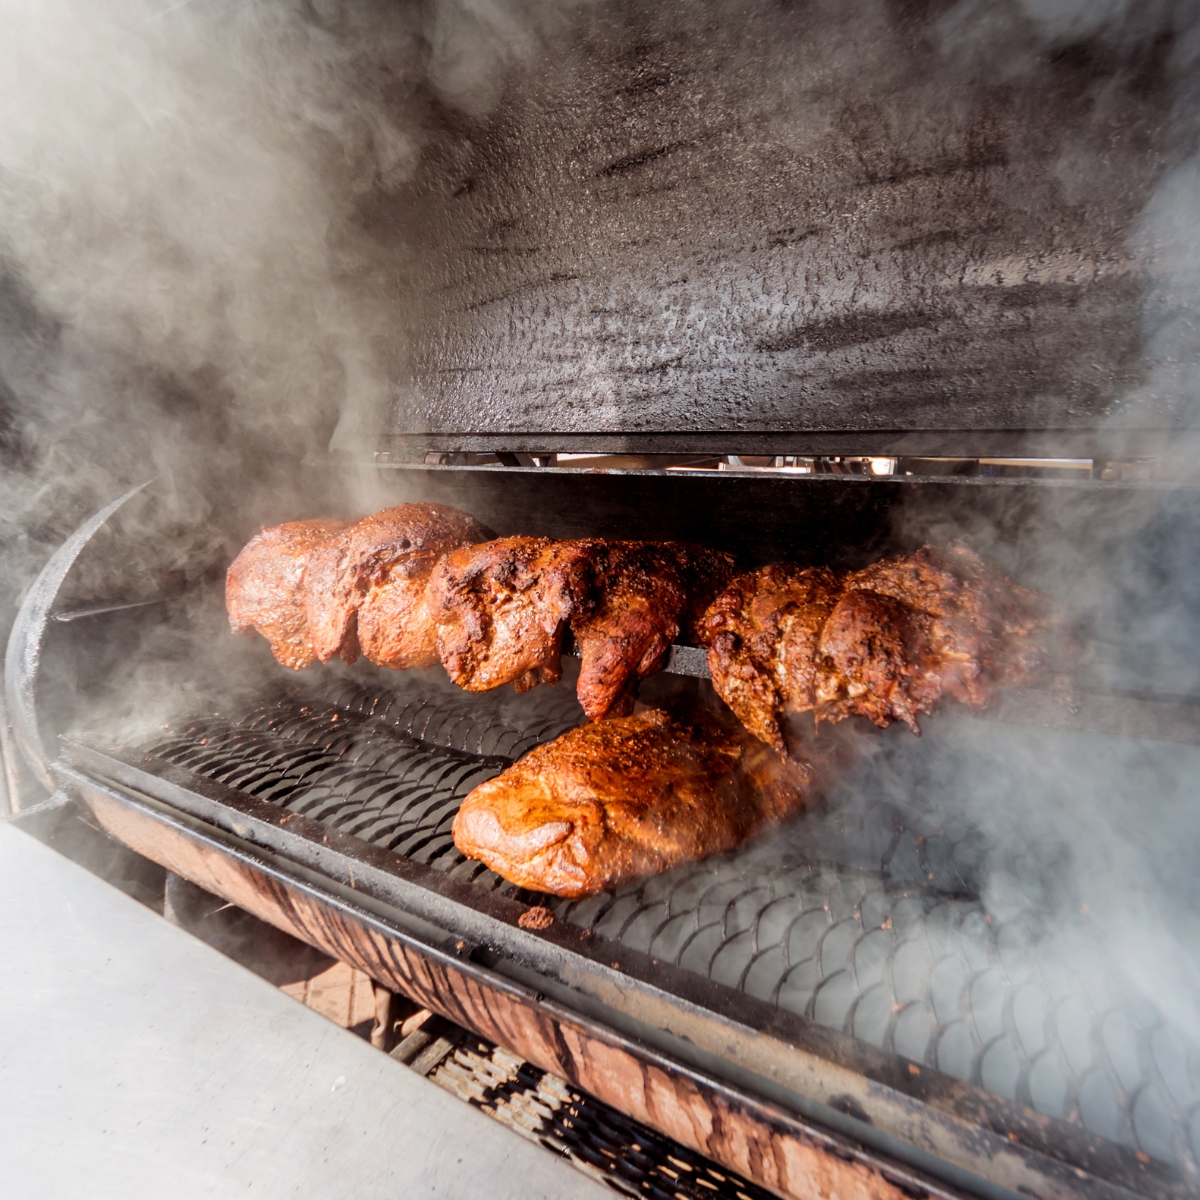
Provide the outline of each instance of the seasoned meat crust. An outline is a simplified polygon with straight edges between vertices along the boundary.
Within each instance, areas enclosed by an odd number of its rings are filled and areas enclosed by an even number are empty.
[[[312,554],[348,524],[344,521],[331,519],[292,522],[263,529],[239,553],[228,570],[226,581],[226,604],[231,628],[235,634],[256,630],[269,640],[273,655],[281,664],[299,670],[316,659],[308,626],[306,606],[308,562]]]
[[[699,641],[708,647],[708,662],[714,688],[754,736],[785,755],[787,751],[780,720],[786,705],[802,710],[824,704],[836,697],[836,685],[822,668],[816,649],[822,630],[836,604],[841,588],[839,578],[831,571],[782,563],[737,578],[713,603],[698,626]]]
[[[919,733],[917,718],[946,694],[975,710],[990,704],[996,688],[1047,681],[1068,669],[1078,649],[1048,598],[988,569],[974,552],[957,543],[941,551],[927,545],[914,553],[885,559],[859,572],[836,574],[825,569],[776,564],[737,579],[714,602],[700,623],[699,638],[706,645],[714,687],[754,735],[786,755],[785,713],[812,711],[817,723],[862,714],[882,728],[899,718]]]
[[[429,609],[439,626],[438,641],[443,665],[456,683],[470,691],[483,691],[511,682],[520,692],[540,682],[555,683],[560,677],[563,629],[569,624],[582,660],[577,692],[583,709],[592,720],[632,711],[637,681],[661,669],[671,645],[733,575],[733,559],[725,554],[682,544],[589,539],[556,542],[545,538],[511,537],[449,554],[435,571],[429,587]]]
[[[424,594],[431,572],[445,552],[491,538],[493,532],[460,510],[439,504],[414,503],[388,508],[360,520],[315,550],[308,574],[307,611],[315,655],[322,663],[339,654],[348,662],[354,662],[360,651],[373,663],[397,669],[429,667],[437,663],[436,626],[426,613]]]
[[[548,744],[537,747],[497,777],[480,785],[466,798],[454,822],[453,835],[458,849],[520,886],[573,898],[605,890],[627,879],[660,873],[680,864],[735,849],[756,832],[803,810],[814,773],[807,764],[782,760],[742,731],[701,714],[689,721],[656,709],[579,727]]]
[[[734,575],[734,561],[730,555],[687,544],[600,540],[588,543],[591,568],[590,603],[570,615],[570,625],[582,663],[576,692],[584,712],[594,721],[633,711],[638,682],[664,668],[671,644],[692,632],[694,621]]]
[[[584,600],[588,571],[583,543],[553,541],[547,538],[509,537],[448,553],[432,574],[428,589],[428,609],[437,626],[437,645],[442,663],[453,682],[471,692],[485,691],[511,682],[519,693],[541,682],[556,683],[561,676],[561,646],[564,621]]]

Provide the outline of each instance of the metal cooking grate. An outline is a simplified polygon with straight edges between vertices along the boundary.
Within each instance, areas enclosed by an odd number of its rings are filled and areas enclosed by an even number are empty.
[[[461,801],[476,785],[497,774],[532,746],[560,735],[584,718],[573,695],[543,689],[512,704],[470,704],[474,697],[414,695],[370,693],[348,684],[336,689],[326,702],[282,701],[259,705],[235,720],[216,714],[189,722],[185,729],[150,748],[156,756],[417,861],[509,896],[532,897],[478,863],[464,858],[453,845],[450,829]]]
[[[1198,1055],[1111,966],[1083,930],[1065,931],[1031,940],[1019,924],[998,924],[981,903],[894,884],[884,873],[850,869],[827,862],[797,862],[786,848],[770,845],[617,889],[614,893],[554,906],[559,917],[902,1056],[1163,1159],[1188,1163],[1200,1156],[1196,1119]]]
[[[1107,960],[1085,918],[1053,917],[1052,891],[1035,853],[1012,869],[1023,902],[1000,917],[980,900],[988,853],[987,840],[963,820],[945,820],[931,829],[928,817],[887,804],[869,805],[850,832],[855,845],[879,848],[878,867],[855,865],[825,816],[804,817],[758,844],[575,903],[523,892],[456,852],[449,830],[462,797],[530,746],[557,735],[581,719],[573,696],[543,688],[522,697],[448,695],[428,683],[380,693],[341,683],[322,703],[292,699],[252,707],[241,716],[205,716],[148,749],[157,756],[476,884],[551,907],[558,917],[922,1064],[1192,1171],[1200,1159],[1200,1055]]]
[[[497,1047],[474,1037],[467,1037],[428,1075],[433,1081],[523,1135],[570,1159],[573,1166],[622,1194],[660,1200],[770,1200],[769,1193],[570,1086],[566,1082]]]
[[[478,756],[515,760],[537,744],[553,739],[586,719],[571,687],[539,688],[520,696],[506,689],[482,696],[466,693],[444,679],[413,673],[381,688],[367,689],[357,680],[335,680],[323,686],[319,697],[324,704],[359,716],[372,718],[371,737],[382,725],[425,743]]]

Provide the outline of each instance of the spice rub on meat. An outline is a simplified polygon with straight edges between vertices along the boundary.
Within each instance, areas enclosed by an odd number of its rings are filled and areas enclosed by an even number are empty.
[[[990,569],[967,547],[955,544],[941,551],[927,545],[913,553],[884,559],[860,571],[846,573],[779,563],[739,578],[717,598],[700,623],[700,640],[706,645],[714,687],[754,735],[786,755],[785,714],[812,710],[816,723],[862,714],[882,728],[899,718],[919,733],[917,718],[946,694],[973,709],[987,708],[997,688],[1053,681],[1069,668],[1078,651],[1073,638],[1048,598]]]
[[[684,544],[591,539],[557,542],[542,538],[511,537],[449,554],[435,572],[429,587],[429,606],[437,622],[441,659],[452,680],[468,690],[482,691],[511,682],[520,692],[540,682],[555,683],[561,676],[562,633],[569,625],[582,660],[577,692],[584,711],[593,721],[632,711],[637,682],[664,667],[671,643],[690,630],[696,618],[734,573],[730,555]]]
[[[739,577],[714,601],[699,625],[700,642],[708,646],[708,660],[713,687],[755,737],[786,755],[781,719],[785,709],[815,708],[836,698],[836,682],[828,678],[817,649],[822,630],[837,602],[841,589],[840,579],[831,571],[783,563],[771,565],[757,572]]]
[[[440,659],[453,681],[469,691],[485,691],[511,682],[518,691],[560,679],[563,633],[570,626],[582,659],[578,693],[584,711],[594,720],[632,711],[638,681],[663,668],[672,642],[693,635],[698,618],[733,575],[734,560],[727,554],[685,544],[593,539],[559,541],[533,537],[494,538],[494,534],[465,513],[438,504],[406,504],[383,510],[352,524],[338,521],[299,522],[265,531],[241,552],[230,571],[227,595],[233,629],[256,627],[266,632],[280,661],[298,667],[339,656],[351,664],[362,654],[376,664],[398,669],[431,667]]]
[[[722,724],[703,712],[684,720],[653,709],[580,727],[530,752],[499,776],[476,787],[462,804],[452,830],[458,849],[520,886],[573,898],[608,889],[625,880],[659,873],[678,865],[735,849],[757,832],[803,810],[815,773],[809,764],[784,760],[731,724]]]
[[[437,663],[436,628],[425,609],[425,588],[435,566],[446,552],[493,537],[493,532],[462,511],[439,504],[415,503],[390,507],[361,520],[330,539],[314,553],[308,573],[307,612],[315,656],[324,663],[339,653],[347,662],[354,662],[360,652],[376,664],[397,669],[430,667]]]
[[[437,625],[437,645],[443,666],[456,685],[476,693],[510,683],[521,693],[541,682],[555,684],[561,676],[561,651],[564,622],[585,600],[589,575],[585,544],[530,537],[509,537],[448,553],[433,573],[428,586],[428,611]]]
[[[320,519],[288,523],[263,529],[241,550],[227,571],[225,592],[227,611],[233,633],[257,631],[268,640],[275,658],[283,665],[298,670],[310,664],[316,658],[309,629],[306,604],[309,561],[314,552],[347,526],[344,520]]]
[[[582,663],[576,691],[583,710],[593,721],[633,711],[638,682],[665,667],[671,644],[683,637],[692,638],[695,622],[734,574],[733,556],[688,544],[626,541],[590,542],[591,584],[589,603],[570,616],[570,626]]]

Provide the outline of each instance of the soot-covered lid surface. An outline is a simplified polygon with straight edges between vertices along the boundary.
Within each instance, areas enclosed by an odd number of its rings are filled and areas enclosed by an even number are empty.
[[[413,181],[390,195],[371,198],[365,227],[412,250],[406,287],[420,297],[415,330],[392,364],[401,387],[388,424],[390,434],[680,434],[719,431],[1087,430],[1102,427],[1163,428],[1187,418],[1166,379],[1156,372],[1155,326],[1169,325],[1178,275],[1171,260],[1188,203],[1178,170],[1190,152],[1181,6],[1074,6],[994,5],[907,2],[782,5],[760,0],[730,8],[712,0],[678,0],[668,5],[579,6],[545,25],[507,73],[495,103],[471,115],[429,108],[430,135]]]

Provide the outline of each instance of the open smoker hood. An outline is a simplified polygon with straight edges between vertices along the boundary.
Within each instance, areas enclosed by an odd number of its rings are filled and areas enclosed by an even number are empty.
[[[1098,594],[1130,538],[1154,523],[1195,541],[1200,521],[1193,491],[1075,484],[732,478],[686,472],[585,475],[511,468],[407,470],[430,450],[635,451],[805,454],[1155,453],[1180,419],[1167,400],[1129,409],[1122,400],[1146,378],[1141,305],[1155,263],[1129,251],[1138,216],[1172,165],[1170,40],[1053,42],[1028,26],[1011,49],[1028,69],[997,80],[929,5],[878,5],[869,28],[841,28],[836,10],[741,6],[733,21],[716,4],[688,3],[647,11],[580,9],[551,34],[535,68],[515,67],[494,109],[470,118],[428,99],[430,139],[414,180],[361,200],[362,228],[403,281],[405,343],[391,348],[395,395],[381,434],[356,449],[388,497],[458,503],[503,533],[685,538],[737,551],[750,566],[781,558],[851,566],[924,537],[982,530],[1018,576],[1039,583],[1035,529],[1047,521]],[[262,694],[212,732],[233,773],[199,745],[72,734],[69,721],[39,731],[33,684],[40,654],[56,660],[46,685],[89,699],[123,644],[135,649],[191,619],[192,600],[110,615],[104,640],[86,622],[46,623],[81,536],[35,586],[13,640],[8,676],[14,723],[52,783],[79,795],[107,830],[138,850],[784,1195],[809,1195],[814,1182],[866,1195],[1182,1196],[1196,1194],[1194,1112],[1185,1096],[1166,1116],[1180,1155],[1149,1154],[1137,1139],[1136,1105],[1160,1077],[1120,1090],[1121,1139],[1038,1113],[1018,1091],[959,1079],[868,1040],[805,1001],[799,1012],[732,979],[662,959],[623,917],[567,912],[541,937],[515,925],[529,898],[481,887],[380,847],[354,812],[314,810],[290,755],[359,769],[332,734],[332,720],[393,739],[394,688],[367,697],[279,695],[265,657]],[[1148,695],[1125,696],[1139,671],[1114,635],[1079,730],[1196,743],[1195,702],[1143,670]],[[835,864],[927,902],[978,914],[978,896],[889,873],[880,866]],[[847,970],[858,980],[854,951],[890,918],[859,903]],[[1094,1071],[1119,1076],[1087,1019]],[[453,749],[416,737],[422,770]],[[312,465],[314,515],[333,493]],[[255,703],[287,720],[254,724]],[[1100,612],[1123,629],[1119,597]]]
[[[1186,414],[1152,386],[1135,404],[1128,400],[1151,376],[1147,339],[1158,316],[1142,302],[1172,262],[1143,210],[1191,147],[1180,136],[1176,40],[1147,14],[1073,33],[1001,6],[990,25],[949,3],[738,5],[686,0],[665,5],[584,7],[560,21],[528,64],[513,66],[493,107],[472,117],[429,102],[430,140],[412,182],[364,204],[363,225],[403,273],[405,295],[418,297],[390,363],[396,390],[383,445],[399,457],[437,450],[983,455],[1033,450],[1051,456],[1153,453]]]

